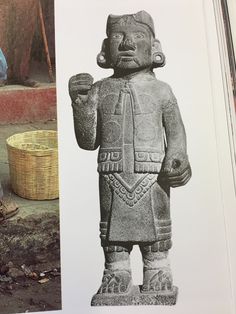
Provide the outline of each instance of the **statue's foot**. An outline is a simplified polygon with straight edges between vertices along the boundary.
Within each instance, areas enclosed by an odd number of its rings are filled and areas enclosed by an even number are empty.
[[[149,292],[170,291],[172,290],[173,286],[172,274],[170,268],[168,267],[161,267],[163,268],[153,269],[148,269],[144,271],[144,276],[143,285],[141,288],[141,292],[145,293]]]
[[[97,293],[97,294],[108,293],[112,293],[116,294],[119,293],[123,294],[129,292],[132,282],[131,274],[129,271],[125,270],[117,270],[115,271],[105,270],[103,276],[102,283]]]

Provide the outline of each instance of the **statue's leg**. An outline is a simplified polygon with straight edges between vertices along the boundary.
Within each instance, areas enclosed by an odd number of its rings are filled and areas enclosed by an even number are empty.
[[[170,291],[173,287],[172,282],[172,275],[168,255],[168,251],[164,251],[160,252],[160,251],[156,249],[158,247],[158,243],[155,243],[151,245],[144,245],[140,246],[142,254],[143,260],[143,284],[141,290],[142,293],[149,292],[166,291],[166,290]]]
[[[129,257],[131,249],[131,246],[127,245],[122,245],[112,245],[104,246],[105,264],[105,268],[102,280],[102,283],[98,291],[98,294],[105,293],[127,293],[132,285],[132,281],[130,265],[130,261]]]
[[[130,265],[130,261],[129,257],[132,246],[126,243],[122,242],[118,243],[110,242],[108,239],[109,227],[109,223],[112,204],[113,198],[113,192],[106,179],[105,175],[100,175],[99,178],[100,204],[101,217],[100,228],[100,232],[101,244],[103,248],[105,257],[105,268],[102,280],[102,283],[97,293],[99,294],[104,293],[124,293],[128,292],[132,284],[131,272]]]
[[[154,242],[140,244],[140,249],[142,254],[143,260],[143,284],[141,290],[142,293],[149,292],[155,292],[165,290],[172,290],[172,275],[168,256],[168,252],[172,245],[171,238],[170,204],[169,200],[170,196],[170,189],[168,185],[158,179],[156,183],[153,184],[151,189],[152,207],[157,235],[157,240]]]

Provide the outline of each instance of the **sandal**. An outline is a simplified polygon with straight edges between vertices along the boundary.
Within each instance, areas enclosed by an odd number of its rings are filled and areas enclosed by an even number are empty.
[[[16,203],[10,200],[2,200],[4,199],[0,200],[0,222],[1,222],[17,214],[19,210],[19,209]]]

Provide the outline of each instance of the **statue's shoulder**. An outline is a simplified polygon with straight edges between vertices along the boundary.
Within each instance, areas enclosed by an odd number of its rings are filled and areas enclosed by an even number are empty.
[[[143,77],[144,83],[145,81],[148,85],[153,86],[159,90],[162,90],[163,92],[167,92],[172,89],[170,87],[167,83],[156,78],[156,76],[154,72],[150,72],[146,74]]]
[[[98,99],[98,98],[100,94],[101,87],[103,83],[103,79],[99,80],[93,83],[89,92],[89,95],[91,98]]]
[[[93,83],[92,88],[95,90],[99,91],[103,85],[108,83],[110,80],[110,79],[108,76],[107,78],[103,78]]]
[[[155,83],[159,89],[163,91],[164,93],[167,92],[169,93],[171,90],[171,88],[169,84],[165,82],[155,78]]]
[[[173,94],[171,86],[167,83],[163,81],[159,80],[155,78],[156,91],[158,92],[159,96],[160,97],[164,100],[165,100],[169,99],[173,97]]]
[[[97,89],[99,89],[101,86],[103,79],[99,80],[93,83],[92,88]]]
[[[100,94],[101,93],[103,95],[108,93],[115,90],[119,89],[119,88],[123,81],[122,78],[119,79],[111,77],[107,77],[100,80],[93,84]]]

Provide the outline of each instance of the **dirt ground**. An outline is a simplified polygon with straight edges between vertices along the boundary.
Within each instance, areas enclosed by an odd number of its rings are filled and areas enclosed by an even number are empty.
[[[5,141],[7,137],[13,134],[28,131],[40,129],[56,129],[56,121],[50,121],[46,123],[32,123],[20,125],[10,125],[0,126],[0,177],[3,187],[5,196],[10,198],[18,204],[20,209],[17,215],[0,223],[0,246],[1,250],[0,259],[0,314],[24,313],[40,311],[61,310],[61,283],[60,260],[60,241],[59,218],[59,200],[37,201],[23,199],[12,192],[10,182],[8,161]]]
[[[7,282],[0,282],[0,314],[19,313],[23,313],[40,311],[44,311],[57,310],[61,309],[61,278],[59,273],[56,275],[48,273],[46,276],[49,281],[44,283],[39,283],[39,279],[32,279],[22,275]],[[31,268],[44,269],[42,268],[48,269],[47,264],[43,264]],[[48,262],[48,267],[53,265]],[[20,275],[20,269],[18,274]]]

